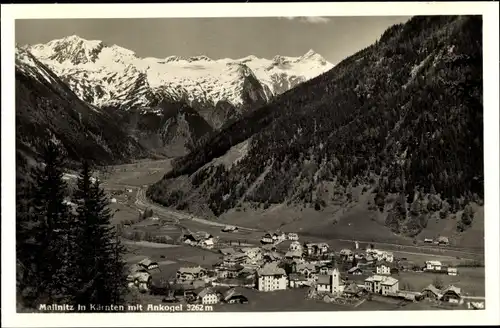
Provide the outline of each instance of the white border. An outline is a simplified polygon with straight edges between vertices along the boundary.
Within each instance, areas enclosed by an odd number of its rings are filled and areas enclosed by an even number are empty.
[[[220,4],[95,4],[74,5],[70,4],[2,5],[1,15],[2,69],[2,194],[2,324],[6,326],[49,326],[53,327],[76,326],[219,326],[242,326],[279,325],[283,326],[314,325],[320,326],[331,325],[461,325],[500,324],[499,303],[499,179],[499,104],[498,100],[499,84],[499,60],[498,3],[490,2],[417,2],[411,3],[387,2],[383,3],[290,3],[285,5],[268,3]],[[459,15],[464,14],[483,14],[484,92],[485,215],[486,270],[486,311],[425,311],[321,312],[241,313],[206,313],[202,318],[199,313],[167,314],[146,313],[134,314],[15,314],[15,191],[14,58],[14,18],[91,18],[204,17],[355,16],[436,15],[437,14]]]

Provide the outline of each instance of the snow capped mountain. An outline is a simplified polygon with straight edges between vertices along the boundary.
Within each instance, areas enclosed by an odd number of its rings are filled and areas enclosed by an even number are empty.
[[[133,51],[114,45],[108,45],[98,40],[86,40],[74,35],[46,43],[26,47],[33,55],[58,75],[80,98],[97,107],[115,107],[125,110],[138,109],[143,111],[165,99],[172,101],[184,101],[198,111],[214,128],[219,128],[227,118],[234,118],[305,81],[330,69],[334,66],[312,50],[300,57],[275,56],[272,60],[250,56],[239,59],[222,59],[214,60],[202,55],[187,58],[172,56],[162,59],[149,57],[140,59]],[[225,104],[226,111],[215,118],[211,111],[219,104]]]
[[[42,148],[44,142],[51,139],[62,145],[65,150],[70,161],[80,160],[83,153],[90,160],[102,163],[112,163],[121,162],[130,158],[143,156],[147,155],[147,150],[131,137],[124,128],[116,123],[116,119],[105,112],[81,100],[58,76],[26,50],[16,46],[15,54],[16,90],[16,140],[18,149],[22,149],[24,154],[36,155]]]

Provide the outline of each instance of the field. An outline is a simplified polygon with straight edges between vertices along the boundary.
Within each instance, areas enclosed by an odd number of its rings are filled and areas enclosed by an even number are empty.
[[[411,290],[420,291],[431,283],[437,278],[441,280],[444,286],[453,285],[462,289],[462,294],[465,296],[485,296],[485,272],[484,268],[458,268],[458,276],[451,276],[443,274],[437,274],[421,272],[410,272],[412,271],[401,272],[395,277],[400,280],[400,288],[407,282],[410,286]]]
[[[103,177],[106,182],[118,185],[126,185],[139,187],[145,185],[149,185],[154,183],[161,179],[165,173],[170,170],[171,164],[170,166],[171,159],[165,159],[167,160],[147,161],[141,161],[131,164],[127,164],[109,167],[109,172],[103,174]]]

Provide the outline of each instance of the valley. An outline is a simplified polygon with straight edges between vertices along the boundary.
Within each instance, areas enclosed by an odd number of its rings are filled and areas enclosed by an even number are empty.
[[[127,218],[125,208],[135,214],[151,208],[158,221],[147,219],[131,226],[135,230],[165,233],[172,238],[168,244],[122,239],[127,251],[125,259],[130,265],[146,258],[150,259],[158,263],[160,271],[153,274],[153,285],[162,285],[162,281],[175,280],[176,272],[183,267],[201,266],[210,268],[220,262],[220,256],[216,250],[225,247],[261,247],[260,240],[265,233],[274,229],[275,225],[252,225],[251,222],[258,222],[262,213],[250,210],[248,215],[253,217],[254,221],[247,221],[248,226],[241,226],[227,218],[223,220],[210,220],[199,218],[191,214],[161,206],[148,199],[145,194],[145,188],[171,169],[170,160],[149,161],[145,160],[137,163],[109,167],[102,184],[111,195],[114,190],[132,190],[126,203],[110,204],[111,209],[122,208],[114,216],[114,225]],[[379,249],[392,252],[395,257],[418,263],[433,260],[460,267],[460,278],[446,277],[444,281],[467,290],[470,299],[484,299],[484,267],[461,268],[463,264],[484,261],[484,252],[480,249],[455,246],[441,246],[425,245],[421,239],[416,246],[411,240],[399,239],[393,242],[386,242],[388,235],[378,238],[375,234],[368,240],[355,239],[357,235],[355,231],[351,230],[351,239],[344,239],[317,233],[317,221],[302,219],[295,222],[296,226],[289,228],[284,224],[279,228],[284,231],[297,231],[305,243],[318,243],[325,242],[333,249],[349,249],[357,242],[361,250],[373,243]],[[260,293],[251,289],[243,289],[244,294],[248,297],[250,304],[246,306],[230,306],[226,304],[219,304],[214,307],[214,311],[285,311],[304,310],[327,311],[338,310],[349,311],[353,310],[398,309],[401,305],[383,302],[371,301],[354,308],[343,305],[338,306],[303,299],[303,291],[295,289],[270,293]],[[184,244],[179,239],[184,233],[202,231],[217,237],[217,246],[213,249],[205,249]],[[418,290],[424,289],[435,277],[435,275],[409,272],[401,272],[398,276],[402,283]],[[163,296],[157,296],[146,293],[136,295],[133,301],[139,304],[162,304]],[[348,214],[350,222],[355,223],[353,227],[362,227],[363,216],[354,217]],[[286,252],[291,242],[286,241],[277,246],[277,252]],[[226,232],[220,231],[227,223],[238,228],[238,232]],[[419,309],[434,309],[431,304],[420,304]],[[275,302],[286,297],[288,302]]]
[[[268,60],[251,55],[235,59],[198,56],[141,57],[132,50],[114,44],[73,35],[38,44],[16,45],[16,102],[18,173],[22,178],[32,164],[41,163],[40,154],[48,140],[53,146],[45,167],[33,181],[17,179],[27,197],[21,204],[25,243],[25,262],[30,259],[32,221],[40,220],[42,229],[68,235],[56,241],[73,250],[72,240],[93,240],[105,250],[99,267],[89,254],[96,246],[76,248],[75,263],[90,263],[88,270],[75,300],[95,297],[86,291],[98,280],[124,278],[114,297],[125,295],[127,304],[212,304],[215,311],[372,310],[470,308],[470,302],[485,302],[485,283],[482,45],[482,22],[479,16],[417,16],[388,28],[372,43],[334,65],[312,49],[297,57],[277,55]],[[89,178],[75,185],[82,159],[91,163],[93,178],[100,178],[103,196]],[[63,228],[53,229],[52,220],[31,212],[32,207],[54,218]],[[51,160],[59,146],[64,154],[65,163]],[[69,269],[61,274],[78,274]],[[28,188],[33,182],[39,189]]]

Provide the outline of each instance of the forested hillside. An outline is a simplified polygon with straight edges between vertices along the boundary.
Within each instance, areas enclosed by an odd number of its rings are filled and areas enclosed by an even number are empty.
[[[471,202],[482,202],[483,192],[482,21],[480,16],[433,16],[412,18],[408,23],[393,26],[385,31],[378,42],[346,59],[328,72],[293,89],[212,137],[205,147],[199,148],[176,162],[174,170],[149,189],[148,194],[154,200],[163,204],[192,210],[195,203],[207,204],[211,214],[217,216],[243,202],[266,204],[311,204],[319,211],[343,194],[349,202],[350,189],[359,185],[372,194],[378,211],[385,213],[385,223],[393,232],[415,236],[425,227],[430,216],[437,213],[444,218],[463,209]],[[224,155],[229,149],[250,138],[247,150],[235,163],[228,165],[217,164],[216,158]],[[457,230],[464,231],[471,223],[470,208],[457,224]],[[321,187],[325,182],[335,186],[335,195],[325,195]]]

